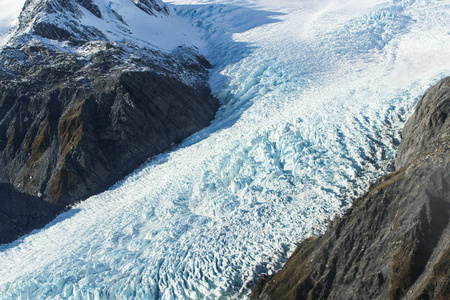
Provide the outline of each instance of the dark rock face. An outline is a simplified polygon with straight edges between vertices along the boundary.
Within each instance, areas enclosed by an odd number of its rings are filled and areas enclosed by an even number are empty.
[[[207,82],[209,63],[193,49],[180,47],[169,54],[128,43],[112,43],[101,40],[89,41],[89,32],[85,39],[52,23],[34,22],[32,34],[17,35],[0,53],[0,170],[0,243],[10,242],[18,236],[44,225],[69,205],[105,190],[131,172],[150,157],[167,150],[195,132],[207,126],[214,117],[219,105],[218,101],[212,97]],[[73,9],[75,4],[64,1],[27,2],[31,11],[42,5],[47,10],[66,5]],[[76,39],[77,51],[68,51],[41,40],[37,36],[61,42]],[[93,1],[75,1],[95,14],[96,9]],[[151,6],[154,1],[133,1],[137,4],[150,5],[152,9],[162,9],[166,6]],[[25,10],[21,21],[26,19],[27,15]]]
[[[428,151],[433,151],[432,147],[435,147],[441,140],[444,142],[449,139],[450,129],[450,122],[448,118],[450,110],[450,84],[450,80],[443,80],[427,91],[417,105],[416,111],[408,121],[402,133],[403,139],[399,147],[398,155],[395,160],[396,168],[399,169],[407,163],[416,159]]]
[[[396,161],[397,170],[379,179],[371,187],[367,193],[355,201],[351,209],[341,218],[333,220],[324,236],[307,239],[301,243],[283,268],[275,275],[262,277],[253,288],[252,299],[450,299],[450,120],[447,116],[450,112],[450,78],[446,78],[427,91],[417,106],[417,110],[404,127],[403,138]]]
[[[37,197],[27,194],[18,192],[15,188],[10,185],[4,183],[0,183],[0,241],[10,241],[12,237],[16,237],[28,231],[33,228],[43,227],[50,220],[54,218],[64,207],[62,204],[51,204]]]
[[[101,12],[99,8],[93,1],[94,0],[76,0],[76,2],[86,9],[98,18],[102,18],[102,16]]]
[[[151,0],[133,0],[134,3],[141,9],[149,14],[155,15],[155,11],[159,13],[168,14],[169,14],[169,11],[166,5],[165,5],[159,1]]]

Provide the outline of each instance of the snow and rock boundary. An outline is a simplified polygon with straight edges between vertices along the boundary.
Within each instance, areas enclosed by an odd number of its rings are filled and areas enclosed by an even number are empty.
[[[134,170],[149,158],[171,148],[195,132],[207,126],[214,117],[220,103],[212,97],[208,84],[208,70],[211,66],[192,44],[186,45],[189,26],[184,31],[176,32],[182,21],[177,17],[172,17],[167,6],[158,0],[142,0],[132,2],[95,0],[67,1],[46,0],[42,1],[27,1],[19,18],[19,24],[14,34],[0,52],[0,111],[0,152],[2,173],[0,177],[4,194],[0,211],[2,215],[0,243],[10,242],[18,236],[43,225],[68,206],[105,190]],[[164,35],[172,21],[175,27],[174,33],[155,39],[151,34]],[[142,33],[145,26],[150,33]],[[152,30],[156,26],[164,29]]]

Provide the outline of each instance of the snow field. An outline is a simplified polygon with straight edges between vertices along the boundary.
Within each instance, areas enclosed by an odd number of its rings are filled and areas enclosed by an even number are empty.
[[[28,5],[25,13],[34,21],[39,19],[54,24],[58,24],[58,27],[69,31],[73,30],[67,24],[73,25],[78,22],[85,26],[96,28],[105,37],[94,36],[93,39],[103,38],[111,42],[123,43],[127,41],[139,46],[167,52],[171,52],[179,46],[197,47],[201,49],[205,47],[205,43],[199,36],[197,31],[183,19],[173,14],[167,15],[154,11],[155,15],[150,15],[139,8],[130,0],[93,0],[100,10],[102,18],[99,18],[80,5],[81,16],[66,13],[65,17],[70,19],[69,21],[61,17],[61,12],[57,11],[53,14],[35,14],[34,8],[40,6],[42,0],[35,0]],[[12,36],[13,31],[18,27],[18,17],[26,0],[13,1],[9,0],[2,0],[0,4],[0,47],[4,46]],[[32,26],[22,27],[20,33],[32,31]],[[61,43],[63,48],[74,50],[66,43]],[[54,43],[55,41],[45,40]]]
[[[0,47],[2,47],[9,39],[14,30],[18,24],[18,17],[26,0],[2,0],[0,3]]]
[[[157,13],[156,17],[151,16],[133,4],[131,0],[127,1],[119,0],[94,0],[102,13],[103,19],[97,18],[93,15],[83,8],[84,16],[81,22],[84,25],[89,25],[100,29],[109,41],[118,42],[128,40],[142,47],[150,47],[169,52],[181,45],[186,46],[191,46],[204,47],[204,43],[200,38],[196,30],[189,26],[186,21],[174,15],[166,16]],[[117,19],[117,13],[123,20]]]
[[[400,129],[420,95],[434,82],[450,73],[449,1],[346,1],[342,0],[302,1],[287,0],[277,1],[203,1],[177,0],[171,2],[171,10],[197,27],[208,46],[203,50],[215,67],[211,71],[211,87],[223,105],[211,126],[190,137],[174,150],[154,158],[124,180],[105,192],[77,205],[73,210],[59,216],[52,224],[0,249],[0,298],[73,299],[189,299],[247,298],[250,284],[262,273],[271,273],[279,268],[301,239],[320,232],[331,217],[344,211],[353,199],[362,193],[375,178],[387,172],[400,140]]]

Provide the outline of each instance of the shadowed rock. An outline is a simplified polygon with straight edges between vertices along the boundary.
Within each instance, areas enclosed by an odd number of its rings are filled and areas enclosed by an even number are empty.
[[[53,204],[43,201],[38,197],[33,196],[19,192],[10,185],[2,183],[0,183],[0,243],[10,242],[13,238],[24,234],[30,231],[30,229],[42,227],[55,218],[58,213],[65,208],[60,204]],[[19,201],[11,201],[11,199],[16,199]]]

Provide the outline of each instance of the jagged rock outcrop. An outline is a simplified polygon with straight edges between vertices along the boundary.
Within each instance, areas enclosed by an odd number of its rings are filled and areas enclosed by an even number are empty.
[[[332,222],[324,235],[308,239],[302,242],[279,272],[271,276],[262,276],[253,289],[251,299],[450,299],[450,118],[450,78],[446,78],[428,90],[418,104],[415,112],[403,129],[403,138],[396,160],[396,171],[377,180],[363,196],[354,201],[353,205],[342,218],[337,218]]]
[[[168,149],[209,124],[219,106],[218,101],[211,96],[207,82],[209,63],[192,48],[180,47],[170,52],[163,52],[127,41],[113,42],[103,39],[103,34],[95,28],[87,28],[75,19],[65,17],[83,15],[83,8],[99,19],[107,11],[96,6],[94,1],[48,1],[27,1],[17,34],[0,52],[0,170],[0,243],[8,242],[33,229],[44,225],[68,205],[103,191],[135,169],[147,159]],[[154,18],[156,13],[163,15],[170,13],[160,0],[131,1]]]

